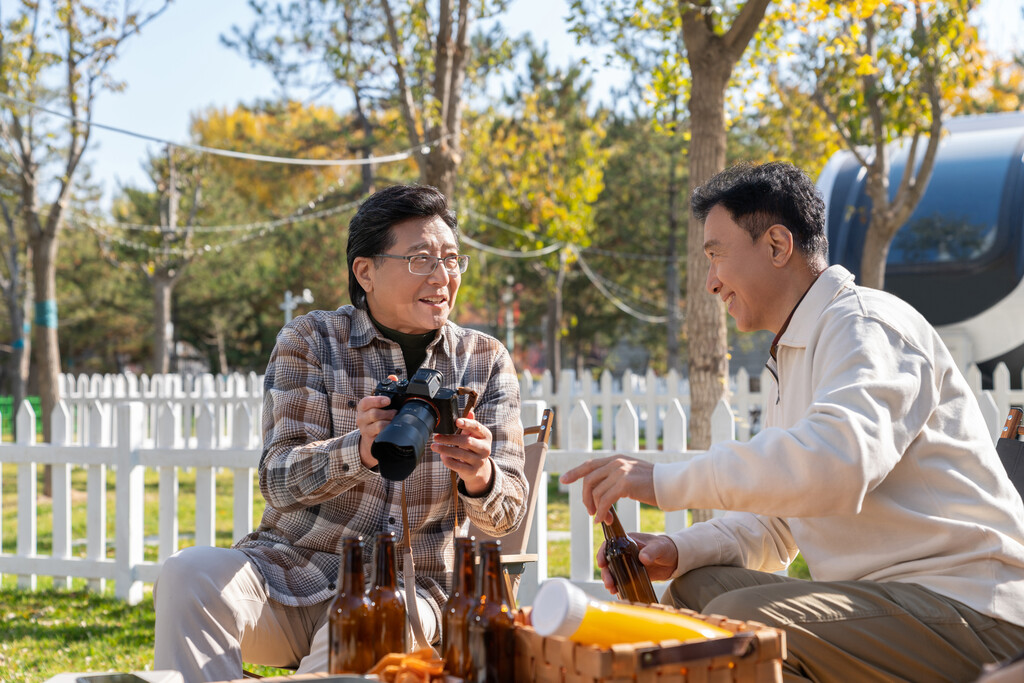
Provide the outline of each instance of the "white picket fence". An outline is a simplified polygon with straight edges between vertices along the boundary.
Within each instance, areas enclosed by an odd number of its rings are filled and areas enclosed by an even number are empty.
[[[650,369],[645,375],[627,371],[617,378],[606,369],[596,378],[589,372],[578,378],[575,370],[563,370],[560,375],[556,391],[551,373],[545,370],[538,380],[526,371],[520,378],[522,399],[542,401],[555,408],[559,427],[576,402],[583,401],[590,407],[594,420],[594,437],[609,442],[615,439],[614,421],[619,409],[628,401],[638,412],[642,433],[651,445],[664,435],[665,416],[671,405],[677,400],[689,416],[689,382],[673,371],[660,377]],[[750,374],[741,367],[730,379],[728,401],[734,414],[737,438],[745,442],[758,430],[768,400],[766,391],[774,381],[766,368],[760,373],[757,391],[751,391]],[[993,390],[983,392],[981,372],[976,365],[970,365],[964,373],[969,385],[978,399],[991,432],[997,436],[1010,405],[1024,405],[1024,390],[1011,390],[1010,373],[1005,364],[999,364],[993,375]]]
[[[16,553],[0,553],[0,574],[17,575],[20,588],[35,589],[39,576],[52,576],[57,586],[69,586],[72,577],[87,579],[90,588],[101,590],[108,579],[115,582],[115,594],[133,604],[142,598],[143,584],[156,580],[162,561],[179,548],[179,473],[186,467],[196,471],[195,543],[215,546],[215,492],[218,481],[233,477],[233,540],[253,529],[253,477],[261,452],[259,424],[261,379],[252,374],[220,380],[202,377],[192,381],[103,378],[65,379],[61,401],[52,415],[52,443],[36,443],[35,416],[27,400],[16,414],[18,441],[0,445],[0,462],[17,465],[17,506],[12,510],[0,506],[0,519],[17,516]],[[589,459],[615,453],[633,454],[658,463],[685,460],[701,452],[685,450],[687,425],[684,397],[658,390],[658,380],[648,373],[641,382],[630,376],[617,383],[601,377],[599,393],[586,383],[563,380],[549,401],[535,399],[539,392],[528,377],[524,379],[523,424],[536,424],[546,403],[556,406],[559,440],[549,453],[544,474],[563,472]],[[576,484],[570,487],[570,579],[596,594],[604,594],[603,586],[594,579],[593,529]],[[547,481],[542,482],[529,550],[541,558],[525,573],[518,597],[527,605],[548,573]],[[759,406],[760,395],[737,390],[731,398],[745,409],[737,415],[724,399],[717,407],[712,420],[712,442],[735,438],[751,406]],[[52,465],[53,544],[49,556],[38,553],[38,466]],[[996,374],[996,390],[980,394],[983,412],[995,440],[1009,403],[1024,403],[1024,392],[1009,390],[1008,373]],[[85,538],[72,538],[72,500],[86,495],[87,519]],[[106,489],[109,470],[115,475],[115,539],[107,539]],[[148,467],[159,471],[159,506],[145,505],[143,474]],[[627,530],[639,529],[639,504],[621,500],[618,511]],[[664,529],[671,531],[686,525],[686,512],[664,513]],[[85,491],[72,490],[72,467],[87,469]],[[157,538],[144,538],[144,519],[158,518]],[[148,542],[157,545],[157,560],[145,561],[142,553]],[[602,434],[602,450],[594,450],[595,434]]]

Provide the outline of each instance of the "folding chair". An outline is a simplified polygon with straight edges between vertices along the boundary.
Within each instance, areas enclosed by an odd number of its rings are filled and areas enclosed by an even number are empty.
[[[1020,495],[1024,498],[1024,442],[1018,441],[1018,436],[1024,434],[1024,427],[1022,423],[1024,412],[1020,407],[1012,406],[1010,410],[1002,431],[996,445],[999,457],[1011,481]]]
[[[534,517],[540,484],[546,458],[552,425],[553,409],[549,407],[543,411],[540,424],[524,428],[524,435],[536,435],[538,440],[525,446],[525,462],[524,469],[528,485],[526,514],[518,529],[498,539],[502,545],[502,566],[509,598],[514,606],[519,583],[527,563],[538,561],[537,553],[527,553],[527,546]],[[468,535],[475,537],[478,542],[482,540],[492,540],[497,538],[482,531],[470,522]]]

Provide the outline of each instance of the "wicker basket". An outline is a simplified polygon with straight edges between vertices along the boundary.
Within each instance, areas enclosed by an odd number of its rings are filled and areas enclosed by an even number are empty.
[[[735,638],[683,643],[672,641],[618,645],[605,649],[578,644],[563,638],[541,636],[528,626],[517,625],[515,635],[516,680],[546,683],[774,683],[782,681],[781,664],[785,654],[785,640],[783,631],[755,622],[745,622],[714,615],[702,615],[681,608],[680,612],[737,634]]]

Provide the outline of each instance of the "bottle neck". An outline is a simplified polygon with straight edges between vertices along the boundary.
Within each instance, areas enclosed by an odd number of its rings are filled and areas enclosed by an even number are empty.
[[[626,535],[619,519],[617,515],[614,506],[610,510],[612,518],[612,522],[609,524],[602,523],[606,537],[622,538]]]
[[[483,554],[481,560],[482,581],[481,592],[488,601],[500,603],[505,601],[505,594],[504,585],[502,581],[501,568],[500,549],[487,549]]]
[[[375,585],[382,587],[395,589],[397,586],[397,574],[395,558],[395,551],[393,541],[389,540],[378,543],[378,552],[375,576]]]
[[[339,580],[339,591],[348,594],[360,594],[364,592],[364,586],[362,547],[358,544],[346,544],[343,550],[341,569]]]
[[[453,593],[458,593],[462,595],[472,595],[475,589],[475,581],[474,552],[472,543],[457,543],[455,551],[454,580]]]

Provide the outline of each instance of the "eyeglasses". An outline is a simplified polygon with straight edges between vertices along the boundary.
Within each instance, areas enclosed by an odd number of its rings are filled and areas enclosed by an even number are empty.
[[[454,255],[443,257],[437,257],[426,255],[403,256],[387,254],[376,254],[381,257],[408,261],[409,272],[415,275],[427,276],[434,272],[438,264],[443,262],[445,270],[452,275],[463,273],[467,270],[470,258],[468,255]]]

